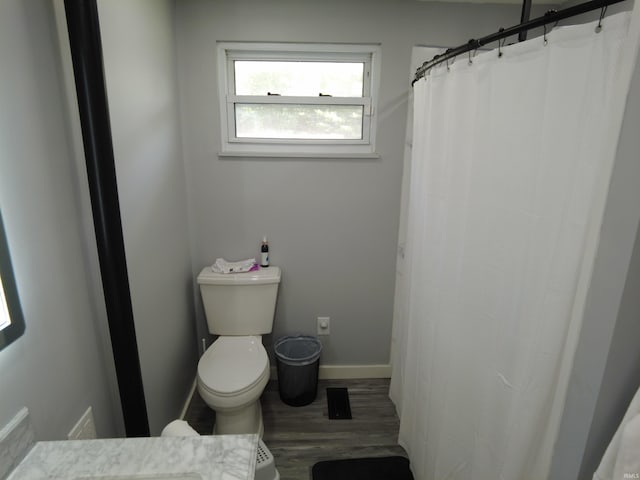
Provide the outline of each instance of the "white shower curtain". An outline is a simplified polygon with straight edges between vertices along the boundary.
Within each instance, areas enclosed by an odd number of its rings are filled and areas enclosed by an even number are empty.
[[[505,48],[500,59],[495,51],[477,55],[470,66],[466,54],[449,67],[439,67],[414,86],[413,146],[410,170],[405,257],[400,263],[402,281],[397,289],[392,350],[393,373],[390,393],[401,417],[400,442],[408,452],[416,480],[541,480],[546,478],[579,325],[609,177],[630,76],[629,57],[634,59],[638,41],[629,36],[630,13],[622,13],[604,19],[601,33],[593,32],[597,23],[559,28],[547,35],[546,47],[541,37]],[[632,48],[633,55],[622,54]]]

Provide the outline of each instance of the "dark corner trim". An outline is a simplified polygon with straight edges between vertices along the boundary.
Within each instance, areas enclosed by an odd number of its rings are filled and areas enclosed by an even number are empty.
[[[112,347],[126,433],[128,437],[149,436],[149,427],[138,352],[127,270],[116,180],[116,175],[104,74],[102,49],[96,0],[64,0],[81,125],[96,238]]]

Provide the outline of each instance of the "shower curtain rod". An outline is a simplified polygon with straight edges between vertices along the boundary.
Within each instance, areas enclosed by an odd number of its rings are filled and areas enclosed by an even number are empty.
[[[416,71],[412,86],[421,78],[433,67],[450,59],[465,53],[470,52],[490,43],[536,28],[587,12],[599,9],[603,9],[601,20],[607,6],[624,1],[625,0],[593,0],[558,11],[554,10],[549,10],[541,17],[536,18],[505,29],[501,28],[498,32],[488,35],[479,39],[471,39],[465,44],[446,50],[443,54],[437,55],[430,60],[423,63]]]

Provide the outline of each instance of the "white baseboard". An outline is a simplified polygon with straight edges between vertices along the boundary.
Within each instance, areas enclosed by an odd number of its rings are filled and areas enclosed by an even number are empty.
[[[373,365],[319,365],[319,379],[355,379],[378,378],[391,378],[391,364],[375,364]],[[275,365],[271,366],[271,379],[277,379],[277,370]]]

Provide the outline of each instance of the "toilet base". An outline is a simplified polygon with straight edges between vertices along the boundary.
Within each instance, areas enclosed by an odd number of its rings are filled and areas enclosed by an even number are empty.
[[[214,435],[229,434],[257,434],[262,438],[264,430],[261,405],[259,399],[243,408],[228,410],[215,410],[216,416],[213,432]]]

